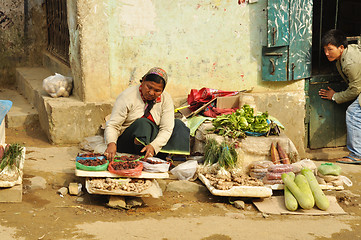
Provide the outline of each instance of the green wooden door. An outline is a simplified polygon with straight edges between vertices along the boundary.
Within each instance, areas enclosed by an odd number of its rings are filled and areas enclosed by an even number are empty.
[[[264,45],[262,59],[262,76],[264,81],[286,81],[306,78],[311,76],[311,57],[312,35],[312,12],[313,0],[268,0],[267,23],[267,46]]]
[[[346,130],[345,115],[347,107],[351,103],[338,104],[333,101],[321,99],[317,92],[322,88],[326,90],[328,86],[337,91],[341,91],[346,89],[347,85],[339,75],[322,75],[318,76],[314,76],[306,81],[306,100],[307,98],[306,107],[306,125],[308,129],[308,148],[315,149],[327,147],[338,147],[346,145]]]

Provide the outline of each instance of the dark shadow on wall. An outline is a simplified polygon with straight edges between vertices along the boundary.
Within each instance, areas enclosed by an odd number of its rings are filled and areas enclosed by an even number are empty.
[[[5,0],[0,3],[0,76],[0,84],[4,87],[16,85],[15,84],[16,67],[25,66],[39,66],[42,64],[41,59],[41,54],[46,46],[47,37],[46,28],[45,7],[44,2],[25,0],[27,1],[13,0]]]

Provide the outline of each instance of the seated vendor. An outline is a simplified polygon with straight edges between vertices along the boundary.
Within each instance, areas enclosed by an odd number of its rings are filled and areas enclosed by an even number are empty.
[[[174,118],[174,108],[172,99],[170,95],[164,91],[168,80],[167,74],[163,69],[155,67],[151,69],[144,75],[139,84],[128,88],[119,94],[113,107],[110,119],[106,122],[105,135],[105,139],[107,146],[104,154],[108,159],[113,160],[116,153],[127,153],[141,155],[145,155],[145,159],[149,157],[156,156],[161,157],[160,153],[169,154],[189,154],[190,150],[189,141],[189,129],[182,121]]]

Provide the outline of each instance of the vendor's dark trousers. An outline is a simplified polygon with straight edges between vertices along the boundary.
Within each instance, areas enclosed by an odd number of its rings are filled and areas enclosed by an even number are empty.
[[[143,149],[144,145],[138,145],[134,143],[134,139],[136,138],[146,145],[153,141],[156,137],[159,131],[159,128],[153,122],[148,119],[144,118],[140,118],[133,122],[123,133],[117,140],[117,152],[135,154],[140,155],[144,155],[144,153],[139,152]],[[182,151],[189,149],[189,128],[186,127],[183,122],[178,119],[175,119],[175,124],[172,135],[166,146],[163,147],[163,149],[179,150],[176,148],[181,148]],[[171,151],[162,151],[157,154],[157,157],[165,159],[168,154],[173,152]]]

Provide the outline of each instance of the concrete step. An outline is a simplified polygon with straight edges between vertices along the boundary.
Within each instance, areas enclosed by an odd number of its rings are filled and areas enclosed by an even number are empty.
[[[16,82],[17,88],[22,95],[33,105],[37,108],[36,104],[38,98],[44,96],[48,96],[48,94],[43,90],[42,83],[45,78],[54,74],[45,68],[40,67],[34,68],[28,67],[24,67],[22,68],[17,68],[16,77]]]
[[[306,158],[308,158],[314,160],[335,160],[343,157],[349,155],[349,151],[348,151],[347,147],[337,147],[333,148],[329,148],[313,149],[307,149],[306,152]]]
[[[0,89],[0,99],[13,101],[13,105],[8,113],[5,118],[5,123],[7,128],[27,127],[39,124],[39,116],[37,111],[34,106],[29,103],[17,90],[13,89]]]
[[[66,97],[52,98],[43,90],[42,83],[45,78],[54,74],[54,73],[45,68],[33,68],[23,67],[17,69],[16,77],[18,90],[35,108],[38,112],[40,125],[42,129],[47,136],[50,142],[57,144],[68,144],[79,143],[86,137],[95,135],[100,131],[100,127],[104,122],[104,117],[111,113],[112,105],[109,103],[87,103],[83,102],[74,96]]]

